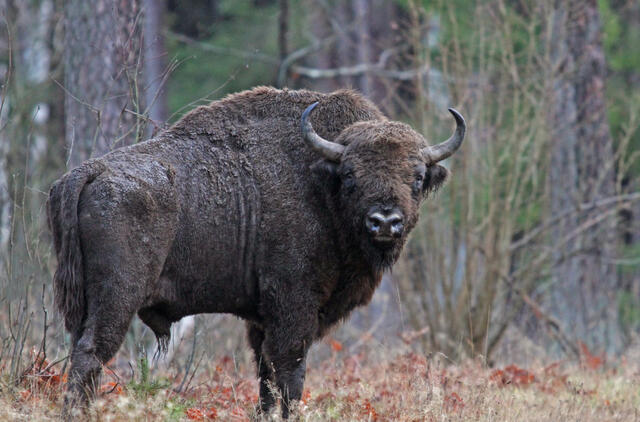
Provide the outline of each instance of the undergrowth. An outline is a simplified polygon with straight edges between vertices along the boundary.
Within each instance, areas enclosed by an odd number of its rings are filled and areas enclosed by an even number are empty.
[[[309,368],[304,395],[299,407],[299,419],[305,421],[536,421],[542,420],[617,421],[640,420],[640,374],[638,367],[623,360],[619,362],[605,362],[604,357],[592,355],[585,346],[580,364],[560,361],[547,364],[532,364],[528,369],[512,365],[489,368],[478,361],[470,361],[454,365],[443,365],[436,356],[429,357],[414,353],[404,353],[396,356],[376,357],[364,353],[350,354],[331,343],[332,357]],[[88,420],[184,421],[195,420],[245,421],[255,418],[254,408],[258,400],[258,386],[251,367],[241,367],[228,355],[204,366],[184,391],[178,391],[181,379],[168,374],[152,375],[148,360],[141,359],[129,381],[123,381],[123,376],[106,367],[99,394],[88,414]],[[0,395],[0,420],[55,420],[59,416],[66,377],[47,361],[35,362],[15,385],[2,384]],[[278,420],[279,416],[274,411],[269,420]]]

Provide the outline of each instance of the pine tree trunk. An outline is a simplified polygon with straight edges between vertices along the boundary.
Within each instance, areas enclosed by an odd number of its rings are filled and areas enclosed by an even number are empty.
[[[372,42],[375,41],[371,33],[370,23],[371,19],[370,14],[370,4],[369,0],[354,0],[352,7],[354,19],[357,23],[355,30],[355,51],[354,51],[357,63],[363,63],[370,64],[372,61]],[[366,73],[356,78],[355,85],[360,92],[367,96],[371,96],[371,83],[369,74]]]
[[[605,61],[601,40],[600,20],[596,0],[557,0],[553,25],[552,49],[553,71],[553,106],[549,118],[552,131],[550,186],[552,217],[575,209],[578,205],[613,195],[615,188],[614,184],[612,143],[604,104]],[[590,224],[604,216],[595,212],[567,218],[553,234],[553,246],[564,245],[556,252],[553,270],[552,310],[564,323],[566,330],[591,347],[604,348],[609,352],[618,351],[622,345],[617,314],[616,293],[618,278],[615,267],[611,263],[615,248],[615,215],[611,214],[595,225]],[[567,241],[573,232],[580,234]]]
[[[167,98],[165,82],[165,74],[167,62],[167,54],[163,32],[166,1],[162,0],[144,0],[144,71],[146,83],[146,103],[148,110],[148,115],[152,122],[149,126],[148,135],[152,136],[157,130],[162,129],[168,117]]]
[[[75,167],[88,158],[99,156],[117,147],[135,142],[144,134],[142,120],[137,118],[136,113],[141,113],[139,89],[142,85],[140,75],[141,62],[140,57],[142,25],[139,0],[68,0],[65,6],[65,48],[64,55],[65,73],[64,84],[66,92],[65,105],[66,123],[65,127],[67,146],[69,153],[69,167]]]

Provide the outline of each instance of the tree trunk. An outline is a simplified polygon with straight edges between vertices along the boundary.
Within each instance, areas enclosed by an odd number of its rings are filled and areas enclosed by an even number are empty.
[[[331,26],[331,17],[324,8],[318,6],[319,3],[308,1],[309,9],[308,24],[311,29],[311,33],[317,43],[333,35],[333,30]],[[330,48],[325,48],[310,56],[307,60],[309,66],[321,69],[333,68],[335,65],[336,48],[333,44]],[[323,78],[310,81],[306,83],[310,88],[323,92],[329,92],[338,88],[339,84],[335,79]]]
[[[11,224],[10,225],[11,203],[9,192],[9,187],[8,156],[10,143],[10,139],[6,136],[6,131],[0,131],[0,276],[5,277],[8,257],[8,249]],[[9,30],[4,24],[0,28],[0,80],[2,80],[4,89],[0,90],[0,127],[5,127],[7,124],[7,114],[6,110],[8,107],[7,85],[10,81],[11,75],[11,69],[9,64],[12,60],[10,47]],[[8,7],[7,0],[0,0],[0,10],[4,11],[1,16],[8,21],[6,14]]]
[[[324,6],[322,2],[309,2],[309,16],[311,32],[318,41],[334,36],[336,41],[322,51],[311,56],[308,62],[308,66],[320,69],[333,69],[361,65],[376,66],[384,57],[384,65],[389,66],[397,54],[390,50],[398,45],[399,34],[397,21],[401,7],[386,0],[340,0],[333,3],[331,8]],[[312,87],[321,91],[328,91],[340,88],[355,88],[371,99],[385,111],[392,113],[392,97],[396,94],[394,82],[366,71],[360,74],[318,78],[309,83]]]
[[[29,252],[30,244],[25,246],[25,242],[34,242],[27,231],[39,232],[43,198],[40,192],[46,192],[61,163],[62,112],[58,88],[50,80],[59,78],[56,72],[56,58],[62,49],[55,34],[55,2],[51,0],[27,2],[9,0],[0,5],[5,23],[0,27],[0,62],[3,84],[0,94],[1,111],[0,116],[0,250],[2,259],[29,260],[20,254]]]
[[[613,153],[604,100],[605,60],[601,43],[600,21],[596,0],[556,0],[551,51],[553,66],[553,104],[549,119],[552,131],[550,185],[552,217],[577,208],[580,203],[587,203],[614,194]],[[616,292],[618,285],[616,270],[610,261],[615,251],[615,214],[584,230],[584,227],[602,216],[596,213],[583,213],[566,219],[552,235],[553,245],[563,245],[554,256],[553,276],[555,280],[551,301],[552,310],[564,324],[566,330],[591,347],[606,348],[607,352],[618,352],[622,344],[618,322]],[[580,234],[567,242],[572,233]]]
[[[64,83],[66,92],[65,105],[66,124],[65,128],[70,168],[75,167],[88,158],[99,156],[116,147],[136,142],[143,135],[143,123],[134,113],[141,113],[139,89],[141,36],[140,4],[138,0],[68,0],[65,6],[65,49],[64,54],[65,74]]]
[[[152,121],[148,128],[148,135],[152,136],[157,130],[162,129],[168,117],[167,96],[165,83],[166,79],[167,54],[163,32],[166,4],[165,0],[144,0],[144,72],[146,83],[146,101],[148,116]]]
[[[363,63],[370,64],[372,60],[372,54],[373,46],[371,45],[374,40],[371,33],[370,22],[370,7],[369,0],[353,0],[353,15],[354,19],[357,24],[354,30],[355,36],[355,56],[358,63]],[[366,96],[371,96],[371,88],[370,77],[366,72],[355,79],[355,87]]]
[[[172,29],[191,38],[204,39],[210,36],[213,32],[213,24],[223,17],[219,9],[219,0],[191,0],[187,1],[181,0],[168,0],[168,10],[174,14],[176,18],[172,23]]]

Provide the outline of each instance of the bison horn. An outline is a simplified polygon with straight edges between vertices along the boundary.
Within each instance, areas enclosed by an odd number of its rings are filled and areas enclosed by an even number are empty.
[[[465,135],[466,129],[466,124],[464,118],[459,112],[452,108],[447,109],[453,116],[455,118],[457,127],[453,135],[445,141],[439,144],[422,149],[423,156],[428,165],[434,164],[451,156],[461,145]]]
[[[308,118],[311,111],[318,105],[317,101],[306,108],[301,117],[301,126],[303,137],[312,148],[328,160],[335,162],[340,162],[345,147],[343,145],[326,140],[319,136],[314,130]]]

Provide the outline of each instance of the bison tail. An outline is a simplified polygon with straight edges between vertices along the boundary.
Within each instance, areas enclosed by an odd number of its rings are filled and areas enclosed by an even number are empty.
[[[47,206],[48,223],[53,237],[58,266],[54,276],[54,293],[56,305],[63,316],[65,321],[65,326],[72,335],[78,334],[85,316],[85,299],[82,254],[78,230],[78,208],[79,198],[84,186],[94,180],[98,175],[104,171],[104,165],[96,161],[89,161],[67,173],[54,183],[50,191]]]

